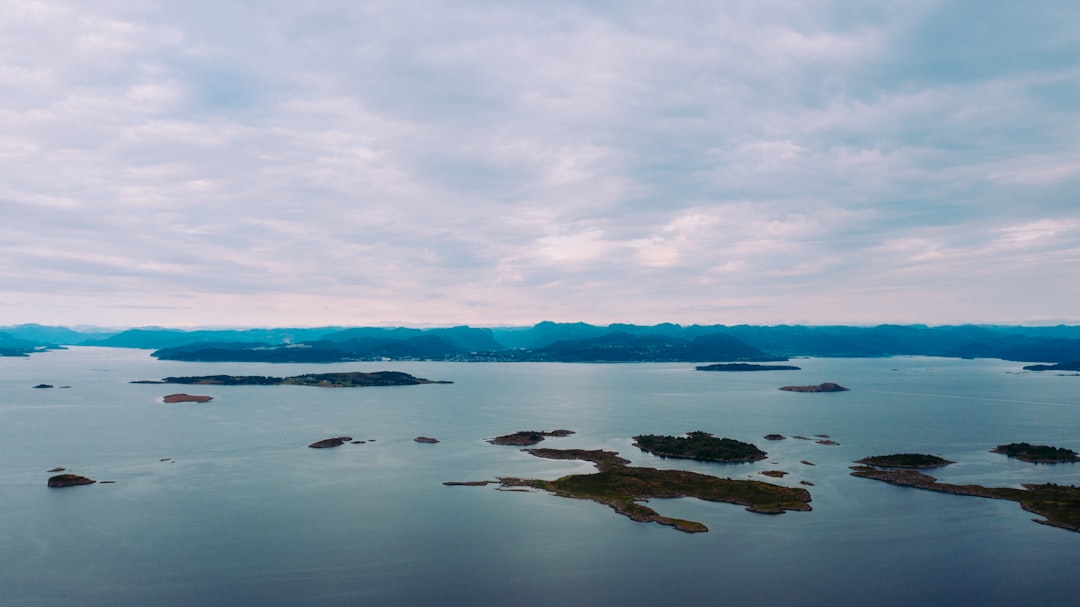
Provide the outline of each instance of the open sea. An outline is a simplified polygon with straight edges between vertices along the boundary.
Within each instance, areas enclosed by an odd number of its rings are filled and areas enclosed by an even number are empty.
[[[319,365],[167,362],[151,358],[148,351],[81,347],[0,361],[0,604],[8,606],[512,605],[516,606],[801,605],[862,606],[1075,604],[1080,596],[1080,534],[1035,523],[1016,503],[927,492],[849,476],[852,459],[901,452],[933,453],[959,463],[928,472],[947,483],[1015,486],[1026,483],[1080,484],[1080,464],[1034,465],[987,452],[997,444],[1025,441],[1080,450],[1080,377],[1022,372],[1020,362],[915,357],[794,360],[801,372],[698,373],[692,364],[605,364],[396,362]],[[813,511],[759,516],[734,505],[685,499],[651,501],[658,513],[703,522],[711,531],[692,535],[655,524],[635,523],[598,503],[487,487],[447,487],[443,481],[491,480],[501,476],[548,478],[593,471],[591,463],[540,459],[484,440],[517,430],[574,429],[572,437],[546,439],[539,447],[615,450],[637,465],[682,469],[793,486],[809,480]],[[341,389],[288,386],[198,386],[130,384],[172,375],[288,375],[340,371],[395,370],[454,384]],[[636,434],[680,434],[694,429],[753,443],[770,454],[754,464],[718,464],[656,458],[630,445]],[[45,486],[54,466],[108,483],[54,490]],[[848,386],[850,392],[809,394],[778,391],[779,386],[827,382]],[[211,403],[161,404],[162,396],[177,392],[211,395]],[[307,449],[313,441],[343,435],[367,442],[330,449]],[[765,441],[769,433],[830,437],[838,446],[795,439]],[[759,475],[770,468],[791,473],[780,480]],[[413,442],[420,435],[438,438],[438,445]]]

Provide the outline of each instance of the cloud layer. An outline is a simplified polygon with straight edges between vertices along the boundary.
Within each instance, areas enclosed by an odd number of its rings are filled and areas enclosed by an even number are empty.
[[[0,1],[0,285],[0,321],[123,325],[528,324],[541,320],[653,323],[1080,322],[1080,101],[1080,5],[1063,1],[1001,7],[979,2],[848,3],[456,2],[116,2]]]

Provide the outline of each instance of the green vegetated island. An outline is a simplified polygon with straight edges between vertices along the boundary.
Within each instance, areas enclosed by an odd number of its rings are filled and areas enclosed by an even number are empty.
[[[990,451],[1032,463],[1057,463],[1076,462],[1080,460],[1075,451],[1068,449],[1042,445],[1032,445],[1026,442],[1021,442],[997,446]]]
[[[495,482],[505,489],[526,487],[544,490],[559,496],[590,500],[609,506],[618,513],[638,522],[655,522],[689,533],[706,532],[708,528],[699,522],[662,516],[641,502],[654,498],[694,497],[705,500],[743,505],[748,511],[765,514],[780,514],[786,511],[810,511],[811,494],[805,489],[784,487],[754,480],[736,480],[687,471],[628,466],[629,460],[619,457],[617,452],[599,450],[534,448],[522,450],[540,458],[591,461],[599,470],[593,474],[568,475],[552,481],[501,476],[497,481],[445,482],[446,485],[484,485]],[[753,445],[725,438],[720,440],[707,432],[690,432],[686,437],[643,435],[635,437],[636,444],[646,444],[657,452],[683,458],[714,462],[756,461],[766,456]],[[546,436],[564,436],[573,432],[566,430],[557,430],[552,432],[522,431],[492,439],[493,444],[534,444]]]
[[[933,455],[910,453],[898,454],[866,457],[855,462],[861,464],[882,467],[897,468],[920,469],[927,469],[941,467],[951,464],[955,462]]]
[[[938,482],[936,478],[913,469],[939,467],[954,463],[935,456],[909,453],[864,458],[854,463],[864,464],[853,468],[852,476],[881,481],[896,485],[943,493],[1005,500],[1017,502],[1024,510],[1043,516],[1046,520],[1032,519],[1038,523],[1080,532],[1080,487],[1058,485],[1053,483],[1037,484],[1023,484],[1024,489],[1005,487],[985,487],[978,485],[956,485]],[[1052,463],[1075,461],[1076,454],[1070,450],[1036,445],[1036,452],[1051,453],[1059,459],[1041,460]],[[997,446],[992,452],[1008,454],[1005,448],[1020,445],[1032,446],[1024,443]],[[1074,459],[1063,459],[1059,452],[1071,453]]]
[[[752,444],[728,438],[716,438],[712,434],[701,431],[693,431],[682,437],[654,435],[640,435],[633,437],[634,445],[645,451],[664,457],[687,459],[711,462],[733,463],[758,461],[767,457],[767,453]]]
[[[432,384],[448,384],[453,382],[430,380],[416,377],[403,372],[389,371],[377,372],[347,372],[306,374],[288,377],[215,375],[203,376],[167,377],[160,380],[147,380],[135,381],[130,383],[203,385],[226,386],[249,385],[294,385],[324,387],[360,387]]]
[[[700,522],[663,516],[640,502],[653,498],[693,497],[704,500],[744,505],[748,511],[765,514],[780,514],[786,511],[809,511],[811,498],[807,489],[790,488],[752,480],[734,480],[686,471],[627,466],[630,462],[612,451],[571,449],[525,449],[527,453],[543,458],[590,461],[597,466],[597,473],[564,476],[553,481],[504,477],[497,480],[503,488],[527,487],[539,489],[564,497],[591,500],[608,506],[618,513],[638,522],[654,522],[690,533],[706,532],[709,528]]]
[[[832,382],[826,382],[818,385],[798,385],[784,386],[778,389],[783,391],[807,393],[834,392],[839,392],[848,391],[850,389]]]

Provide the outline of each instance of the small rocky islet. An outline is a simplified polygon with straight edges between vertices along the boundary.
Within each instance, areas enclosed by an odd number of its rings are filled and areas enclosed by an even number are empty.
[[[558,429],[551,431],[538,431],[534,430],[520,431],[511,434],[503,435],[488,440],[489,443],[498,445],[529,446],[536,444],[542,441],[547,437],[563,437],[571,435],[576,432],[564,429]]]
[[[792,392],[809,393],[825,393],[849,391],[849,388],[840,385],[832,382],[826,382],[816,385],[796,385],[782,386],[779,390]]]
[[[333,437],[317,441],[308,445],[309,448],[324,449],[338,447],[346,443],[351,443],[354,439],[349,436],[341,436],[339,437]]]
[[[177,393],[164,396],[162,400],[164,404],[171,404],[188,402],[199,403],[206,403],[214,399],[213,397],[205,395],[194,395],[183,393]]]
[[[62,488],[93,484],[98,482],[80,475],[66,473],[50,477],[47,482],[47,486],[51,488]]]

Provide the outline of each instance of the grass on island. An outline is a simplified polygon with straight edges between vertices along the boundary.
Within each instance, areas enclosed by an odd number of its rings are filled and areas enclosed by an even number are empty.
[[[1068,449],[1042,445],[1032,445],[1025,442],[997,446],[990,451],[1010,457],[1014,457],[1023,461],[1034,463],[1060,463],[1080,461],[1075,451]]]
[[[909,453],[897,454],[867,457],[856,461],[855,463],[877,466],[896,468],[910,468],[923,469],[940,467],[955,463],[955,462],[933,455]]]
[[[635,435],[633,444],[643,450],[659,456],[712,462],[733,463],[758,461],[767,457],[767,453],[752,444],[728,438],[716,438],[710,433],[699,431],[687,433],[686,437],[679,437],[655,435]]]
[[[650,498],[692,497],[704,500],[744,505],[748,511],[766,514],[779,514],[785,511],[809,511],[810,494],[804,489],[783,487],[759,481],[727,479],[686,471],[627,466],[628,460],[618,457],[616,453],[602,450],[589,451],[585,450],[527,449],[529,454],[550,459],[569,459],[589,461],[596,464],[599,471],[593,474],[571,475],[551,481],[533,479],[501,478],[502,487],[530,487],[545,490],[559,496],[596,501],[635,521],[660,523],[688,533],[709,531],[707,527],[699,522],[662,516],[641,502]]]
[[[852,476],[872,479],[899,485],[943,493],[1015,501],[1025,510],[1043,516],[1046,520],[1032,519],[1038,523],[1080,532],[1080,487],[1049,484],[1024,484],[1025,489],[1007,488],[990,488],[977,485],[954,485],[937,482],[936,478],[913,470],[882,470],[866,466],[853,467]]]

